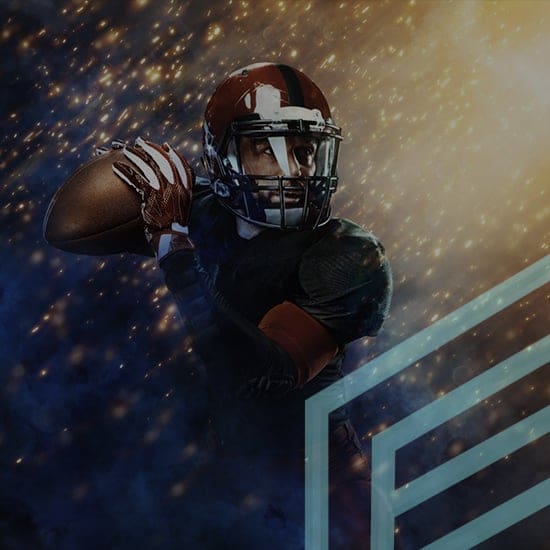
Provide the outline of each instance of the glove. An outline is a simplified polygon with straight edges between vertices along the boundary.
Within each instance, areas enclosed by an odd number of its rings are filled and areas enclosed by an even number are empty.
[[[238,394],[239,398],[247,401],[267,397],[275,398],[282,397],[296,388],[296,377],[294,372],[289,370],[287,373],[277,372],[270,372],[266,373],[260,377],[253,378],[249,380],[239,389]]]
[[[112,151],[122,149],[127,145],[124,141],[116,139],[111,142],[111,147],[103,146],[96,147],[95,151],[94,156],[101,156],[106,154]]]
[[[192,197],[192,188],[194,181],[194,173],[187,161],[167,144],[159,146],[137,137],[135,146],[124,146],[123,151],[128,162],[113,162],[113,172],[139,193],[142,199],[141,205],[146,237],[153,247],[159,261],[177,250],[184,249],[193,250],[194,246],[188,235],[188,226]]]
[[[288,356],[281,353],[281,350],[275,346],[271,346],[269,355],[265,358],[265,362],[262,368],[263,372],[258,376],[251,376],[238,391],[238,396],[244,400],[254,400],[265,397],[274,398],[282,397],[297,387],[298,379],[296,368]]]

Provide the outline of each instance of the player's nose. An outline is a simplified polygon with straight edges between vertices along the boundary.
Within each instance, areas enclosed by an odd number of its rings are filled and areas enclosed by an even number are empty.
[[[291,149],[288,153],[288,158],[290,173],[291,176],[301,176],[302,174],[302,168],[296,157],[295,153],[293,149]]]

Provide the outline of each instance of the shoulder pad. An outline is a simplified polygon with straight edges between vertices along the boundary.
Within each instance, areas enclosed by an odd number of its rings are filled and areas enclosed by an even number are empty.
[[[300,281],[307,294],[320,296],[326,292],[328,287],[333,292],[347,291],[352,287],[363,283],[386,261],[384,248],[375,236],[358,225],[348,220],[338,220],[334,230],[327,234],[320,240],[309,248],[304,255],[300,267]]]
[[[375,236],[351,221],[345,220],[335,220],[334,229],[309,248],[303,256],[299,268],[299,280],[304,296],[297,304],[303,307],[332,330],[339,343],[346,343],[363,336],[376,334],[386,317],[392,292],[391,269],[383,247]]]

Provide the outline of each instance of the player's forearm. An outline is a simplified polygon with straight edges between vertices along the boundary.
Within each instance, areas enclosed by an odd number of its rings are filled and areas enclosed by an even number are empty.
[[[158,263],[164,272],[167,286],[175,298],[183,320],[195,343],[197,350],[206,362],[216,361],[227,362],[228,358],[223,344],[224,340],[219,324],[230,325],[231,333],[237,333],[240,340],[239,346],[246,350],[254,369],[250,374],[250,379],[260,379],[270,374],[271,380],[265,380],[258,393],[245,391],[245,397],[254,397],[263,393],[283,393],[297,386],[297,375],[295,366],[289,354],[226,302],[213,286],[206,273],[202,270],[193,250],[179,250],[165,257]]]
[[[218,325],[216,321],[215,306],[210,293],[208,292],[204,274],[200,272],[195,254],[192,249],[181,248],[172,251],[159,260],[159,265],[164,273],[166,285],[171,292],[175,300],[186,330],[191,337],[197,350],[205,361],[213,360],[215,353],[219,347],[215,343],[220,334]]]

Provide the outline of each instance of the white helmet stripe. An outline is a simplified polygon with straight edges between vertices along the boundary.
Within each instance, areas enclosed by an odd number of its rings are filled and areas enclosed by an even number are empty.
[[[270,136],[268,140],[274,155],[277,161],[285,176],[291,176],[286,144],[286,139],[282,136],[276,137]]]

